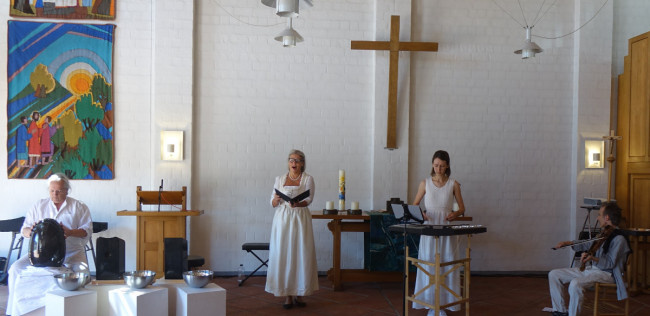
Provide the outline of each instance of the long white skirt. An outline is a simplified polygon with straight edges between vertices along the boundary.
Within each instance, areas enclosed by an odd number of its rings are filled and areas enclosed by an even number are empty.
[[[311,214],[307,207],[293,208],[284,204],[276,209],[272,225],[269,254],[269,266],[267,272],[266,291],[277,296],[308,296],[318,289],[318,283],[317,266]]]

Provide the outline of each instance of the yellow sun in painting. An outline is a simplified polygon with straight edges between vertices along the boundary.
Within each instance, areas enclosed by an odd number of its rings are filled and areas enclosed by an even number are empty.
[[[69,91],[76,95],[83,95],[89,93],[92,82],[92,77],[90,73],[86,70],[82,69],[78,69],[70,73],[67,79],[67,86]]]

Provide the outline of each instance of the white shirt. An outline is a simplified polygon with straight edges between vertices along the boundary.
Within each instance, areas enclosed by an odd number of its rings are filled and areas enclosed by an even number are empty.
[[[50,198],[42,199],[35,203],[27,213],[22,228],[30,228],[35,224],[40,221],[47,218],[53,219],[71,229],[82,229],[87,232],[87,236],[82,238],[70,236],[66,238],[66,255],[65,262],[86,262],[85,249],[84,247],[91,237],[92,231],[92,220],[88,207],[82,202],[70,197],[66,197],[66,199],[58,210]]]

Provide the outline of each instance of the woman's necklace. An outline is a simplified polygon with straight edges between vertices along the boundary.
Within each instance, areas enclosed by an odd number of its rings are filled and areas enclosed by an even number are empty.
[[[288,174],[289,178],[293,181],[298,181],[300,178],[302,174],[302,172],[295,178],[292,177],[290,171]]]

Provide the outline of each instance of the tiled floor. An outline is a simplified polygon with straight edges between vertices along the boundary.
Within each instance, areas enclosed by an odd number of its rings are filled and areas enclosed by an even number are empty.
[[[286,311],[282,309],[283,298],[276,298],[264,291],[265,277],[252,277],[242,287],[238,287],[235,278],[218,278],[214,282],[227,289],[227,315],[402,315],[402,289],[400,283],[346,283],[344,292],[331,291],[331,283],[324,277],[319,278],[321,289],[315,294],[304,299],[307,304],[305,308],[294,307]],[[470,314],[480,316],[506,315],[511,316],[549,316],[552,314],[542,311],[544,307],[551,307],[548,291],[548,285],[546,277],[484,277],[475,276],[471,278]],[[650,294],[633,297],[630,303],[630,315],[650,315]],[[417,310],[409,309],[409,315],[419,316],[426,315],[426,310]],[[464,309],[457,312],[447,312],[449,316],[466,315]],[[592,315],[593,308],[586,308],[582,315]],[[588,292],[588,298],[593,297],[593,292]]]
[[[252,277],[241,287],[237,286],[236,277],[218,277],[213,281],[227,290],[227,315],[375,315],[402,315],[402,289],[400,283],[346,283],[344,291],[336,292],[331,289],[331,283],[324,277],[319,277],[320,289],[314,295],[303,298],[308,305],[303,308],[295,307],[287,311],[282,308],[283,298],[277,298],[264,291],[265,277]],[[519,277],[501,276],[497,277],[473,276],[471,280],[470,315],[483,316],[503,315],[512,316],[550,316],[550,314],[541,310],[550,306],[547,281],[545,277]],[[630,304],[630,315],[650,315],[650,294],[632,297]],[[0,313],[4,314],[6,304],[7,290],[6,286],[0,286]],[[426,315],[426,311],[409,309],[409,315],[420,316]],[[464,310],[456,312],[447,312],[449,316],[466,315]],[[592,315],[592,309],[587,307],[582,315]],[[588,298],[593,296],[593,292],[588,292]]]

